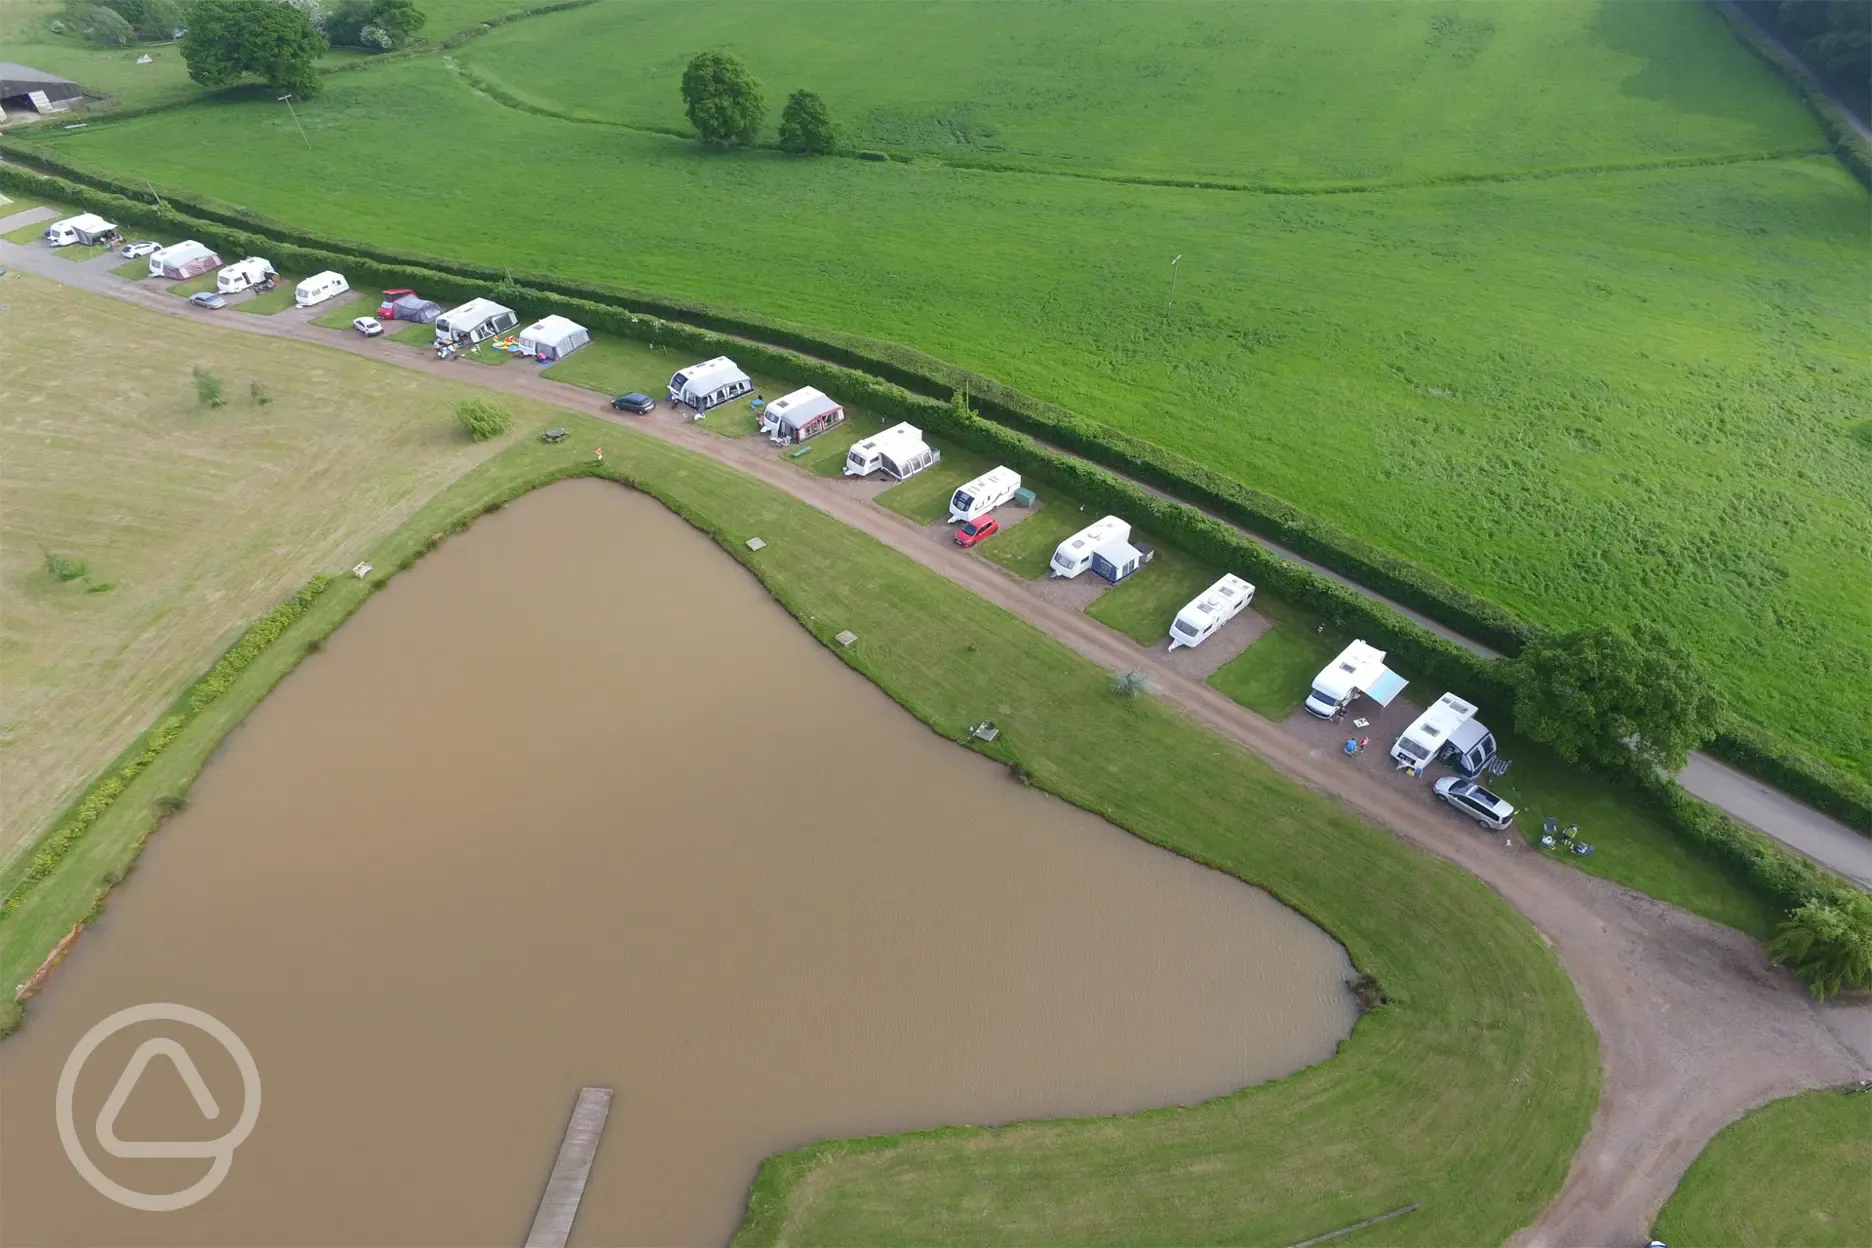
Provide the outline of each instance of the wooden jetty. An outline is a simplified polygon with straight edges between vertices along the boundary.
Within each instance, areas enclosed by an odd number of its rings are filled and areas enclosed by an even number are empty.
[[[589,1086],[580,1090],[526,1242],[526,1248],[565,1248],[613,1101],[612,1088]]]

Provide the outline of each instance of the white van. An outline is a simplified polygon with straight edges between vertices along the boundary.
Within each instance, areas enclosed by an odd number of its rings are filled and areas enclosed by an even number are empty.
[[[302,308],[313,306],[350,291],[346,277],[336,272],[327,270],[314,275],[299,283],[294,290],[295,305]]]
[[[1455,735],[1473,723],[1478,708],[1452,693],[1445,693],[1398,737],[1390,752],[1393,761],[1401,768],[1421,771],[1449,745]],[[1479,741],[1472,739],[1473,734],[1464,734],[1470,747],[1462,752],[1480,754]],[[1469,775],[1475,774],[1488,760],[1483,757]],[[1492,757],[1492,736],[1483,729],[1483,736],[1488,738]]]
[[[1130,525],[1121,518],[1108,515],[1076,533],[1059,544],[1049,565],[1049,577],[1075,578],[1090,567],[1095,551],[1106,542],[1114,540],[1129,540]]]
[[[864,477],[881,470],[891,478],[901,481],[939,462],[941,454],[928,446],[917,427],[905,422],[886,429],[878,434],[854,444],[849,450],[842,475]]]
[[[1172,624],[1169,636],[1169,650],[1200,644],[1246,608],[1252,600],[1255,590],[1253,585],[1232,574],[1227,574],[1179,611]]]
[[[1386,653],[1360,640],[1354,640],[1316,676],[1303,705],[1307,712],[1321,719],[1333,719],[1355,698],[1361,694],[1386,707],[1408,683],[1385,667]]]
[[[979,519],[1010,500],[1021,487],[1021,479],[1018,473],[1004,466],[997,467],[958,488],[951,497],[949,523],[965,523]]]
[[[260,257],[249,257],[219,269],[216,275],[216,289],[219,294],[225,295],[243,292],[263,284],[268,278],[277,278],[277,272],[268,260]]]

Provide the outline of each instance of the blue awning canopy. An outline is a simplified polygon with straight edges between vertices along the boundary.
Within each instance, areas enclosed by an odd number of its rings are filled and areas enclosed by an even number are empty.
[[[1379,677],[1373,682],[1372,687],[1364,691],[1367,697],[1381,706],[1388,706],[1406,686],[1408,682],[1387,668],[1383,668]]]

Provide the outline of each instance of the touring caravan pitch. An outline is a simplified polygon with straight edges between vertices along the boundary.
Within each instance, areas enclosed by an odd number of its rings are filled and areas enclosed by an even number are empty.
[[[438,349],[476,345],[516,326],[519,317],[513,310],[486,298],[476,298],[446,312],[435,320],[435,343]]]
[[[753,392],[753,380],[728,357],[720,356],[691,366],[672,375],[668,387],[670,402],[689,407],[699,413]]]
[[[864,477],[878,471],[895,480],[902,481],[941,461],[941,455],[924,441],[921,430],[906,422],[887,428],[878,434],[855,443],[849,450],[841,473],[846,476]]]
[[[1049,564],[1049,577],[1075,578],[1091,567],[1094,554],[1105,543],[1116,540],[1129,540],[1131,525],[1120,517],[1108,515],[1060,542]]]

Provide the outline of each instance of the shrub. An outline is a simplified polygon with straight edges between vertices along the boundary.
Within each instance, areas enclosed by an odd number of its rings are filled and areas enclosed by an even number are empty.
[[[121,14],[101,4],[74,5],[70,11],[77,29],[87,42],[100,47],[124,47],[135,41],[135,32],[131,25]]]
[[[454,409],[456,417],[474,441],[484,441],[506,434],[511,427],[511,418],[505,408],[487,399],[477,397],[460,401]]]
[[[1872,988],[1872,897],[1851,889],[1827,898],[1813,898],[1789,913],[1777,935],[1767,945],[1775,962],[1790,966],[1808,986],[1815,999],[1823,1000],[1843,990]]]
[[[262,406],[272,403],[272,399],[262,383],[257,380],[250,381],[250,399],[254,404]]]
[[[44,565],[49,575],[56,581],[63,583],[86,576],[89,568],[83,561],[68,558],[49,551],[44,555]]]
[[[219,408],[225,405],[222,380],[215,374],[198,366],[193,369],[195,389],[199,403],[210,408]]]
[[[1135,670],[1116,674],[1113,679],[1113,689],[1115,694],[1122,697],[1131,697],[1148,691],[1149,686],[1147,673]]]

